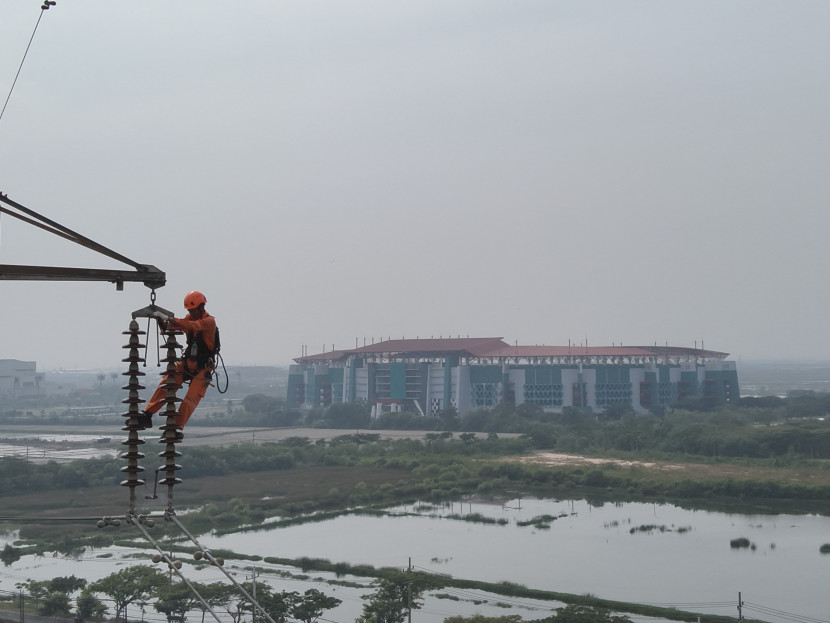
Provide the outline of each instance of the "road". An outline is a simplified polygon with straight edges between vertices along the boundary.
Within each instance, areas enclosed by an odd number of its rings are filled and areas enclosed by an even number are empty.
[[[75,623],[75,618],[48,617],[26,613],[23,620],[26,623]],[[19,623],[21,620],[19,611],[4,610],[0,610],[0,621],[9,621],[15,623]]]
[[[120,443],[128,438],[119,421],[112,426],[99,424],[93,425],[75,425],[58,428],[53,425],[4,425],[0,431],[0,456],[19,456],[34,462],[53,460],[60,462],[109,454],[116,454],[123,450]],[[189,446],[202,446],[219,447],[247,443],[277,442],[292,437],[304,437],[312,441],[329,440],[340,436],[358,433],[376,434],[385,439],[422,439],[428,434],[436,431],[370,430],[300,428],[272,428],[190,426],[185,428],[184,445]],[[145,430],[139,434],[149,443],[160,437],[161,430]],[[515,437],[515,434],[503,434],[502,437]]]

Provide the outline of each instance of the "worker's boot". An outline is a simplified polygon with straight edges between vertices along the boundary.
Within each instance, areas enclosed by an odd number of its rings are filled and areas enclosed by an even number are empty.
[[[139,428],[142,430],[152,428],[152,414],[145,411],[140,414],[138,418],[139,424]]]

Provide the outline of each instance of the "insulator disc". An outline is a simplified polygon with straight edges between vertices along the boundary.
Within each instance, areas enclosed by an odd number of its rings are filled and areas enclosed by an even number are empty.
[[[182,456],[181,452],[176,450],[171,452],[171,451],[166,450],[161,452],[160,452],[156,455],[163,458],[165,458],[169,457],[173,458],[177,458]]]
[[[146,387],[137,383],[131,383],[120,388],[123,390],[142,390],[146,389]]]
[[[146,470],[144,467],[136,465],[137,466],[131,466],[126,466],[120,467],[120,471],[128,473],[140,473]]]
[[[119,458],[126,459],[130,459],[137,460],[145,458],[145,455],[142,453],[122,453]]]
[[[167,465],[161,466],[160,465],[159,470],[171,471],[170,470],[176,471],[182,469],[181,465],[175,464],[173,465]]]

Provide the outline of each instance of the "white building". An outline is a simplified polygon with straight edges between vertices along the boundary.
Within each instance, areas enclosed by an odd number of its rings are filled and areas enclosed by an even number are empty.
[[[325,407],[337,402],[364,402],[371,405],[374,412],[408,410],[431,416],[446,408],[453,408],[462,413],[481,407],[492,407],[502,402],[535,404],[547,410],[558,411],[566,407],[577,407],[601,410],[618,403],[630,405],[635,411],[644,412],[656,406],[667,406],[687,398],[705,398],[719,404],[729,403],[740,397],[736,364],[726,360],[727,353],[702,349],[667,346],[511,346],[499,338],[390,339],[351,350],[341,350],[296,358],[289,374],[287,402],[290,406]]]
[[[42,377],[36,370],[36,361],[23,361],[11,359],[0,359],[0,399],[9,400],[20,398],[34,397],[40,395],[40,384]]]

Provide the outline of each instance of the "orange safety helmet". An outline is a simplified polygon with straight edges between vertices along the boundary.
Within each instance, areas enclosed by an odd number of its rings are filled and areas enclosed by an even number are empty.
[[[185,309],[190,310],[194,309],[207,302],[207,300],[204,294],[198,291],[192,291],[187,293],[184,299],[184,305]]]

